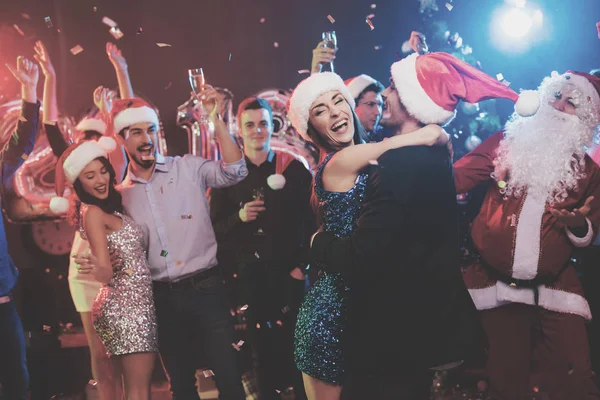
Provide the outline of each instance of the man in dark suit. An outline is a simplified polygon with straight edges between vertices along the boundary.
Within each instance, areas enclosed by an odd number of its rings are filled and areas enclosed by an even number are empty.
[[[350,374],[341,398],[350,399],[400,399],[413,400],[428,399],[431,382],[431,370],[451,368],[483,355],[487,343],[475,308],[463,281],[459,263],[459,246],[456,195],[451,158],[448,149],[439,147],[406,147],[385,152],[371,167],[363,208],[353,235],[345,240],[328,233],[318,232],[312,239],[312,261],[323,264],[323,269],[344,274],[351,282],[347,345]],[[474,102],[493,97],[501,97],[516,100],[518,95],[492,78],[450,55],[441,52],[424,55],[412,55],[392,65],[392,83],[383,93],[385,104],[383,122],[398,135],[412,132],[429,123],[444,125],[452,119],[458,100]],[[385,325],[392,317],[400,321],[400,326],[393,327]]]

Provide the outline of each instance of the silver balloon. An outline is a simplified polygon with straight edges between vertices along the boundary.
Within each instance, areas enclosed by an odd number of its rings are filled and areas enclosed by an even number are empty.
[[[469,135],[465,141],[465,147],[468,151],[472,151],[482,143],[482,141],[478,136],[474,135]]]

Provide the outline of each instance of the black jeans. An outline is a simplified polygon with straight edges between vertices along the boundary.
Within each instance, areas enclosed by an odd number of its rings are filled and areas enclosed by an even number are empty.
[[[7,303],[0,304],[0,382],[3,387],[3,394],[5,399],[16,400],[26,399],[29,385],[29,377],[26,359],[26,348],[23,328],[13,300]]]
[[[201,366],[195,356],[198,346],[203,346],[202,351],[207,357],[203,365],[208,366],[214,373],[214,377],[222,400],[242,400],[246,397],[237,363],[237,353],[232,344],[234,342],[233,327],[223,288],[222,279],[219,274],[209,272],[200,274],[173,284],[154,282],[154,299],[156,308],[158,327],[159,348],[164,367],[169,378],[173,400],[194,400],[199,399],[195,385],[195,370]]]

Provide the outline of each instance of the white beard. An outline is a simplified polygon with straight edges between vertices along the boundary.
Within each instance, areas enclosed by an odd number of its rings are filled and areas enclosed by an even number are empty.
[[[541,108],[534,116],[527,118],[516,115],[506,124],[505,137],[500,143],[495,164],[495,171],[493,175],[497,180],[502,171],[508,171],[508,182],[503,192],[506,198],[510,196],[521,197],[525,192],[540,199],[545,199],[551,205],[559,203],[566,199],[569,191],[578,189],[578,181],[585,176],[585,153],[584,148],[591,140],[594,131],[583,124],[577,116],[557,111],[548,104],[542,104]]]

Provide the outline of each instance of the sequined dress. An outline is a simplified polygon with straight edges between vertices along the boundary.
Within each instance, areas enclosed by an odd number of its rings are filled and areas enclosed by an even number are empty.
[[[108,250],[116,252],[122,261],[121,265],[115,270],[111,281],[102,285],[94,301],[92,308],[92,318],[95,329],[109,355],[123,355],[142,352],[158,352],[156,317],[152,291],[152,282],[147,260],[144,237],[144,232],[141,226],[128,216],[115,213],[122,221],[122,226],[117,230],[107,235]],[[87,239],[84,230],[80,228],[81,236]]]
[[[347,298],[349,289],[343,277],[336,273],[323,272],[305,297],[299,311],[295,334],[294,358],[297,366],[300,371],[310,376],[329,383],[339,385],[343,383],[345,378],[345,361],[343,347],[343,335],[346,324]],[[359,174],[354,186],[346,192],[330,192],[323,189],[321,179],[323,169],[333,154],[329,154],[318,167],[315,177],[315,191],[323,217],[323,231],[335,233],[339,237],[346,237],[350,236],[356,224],[365,190],[368,174]]]

